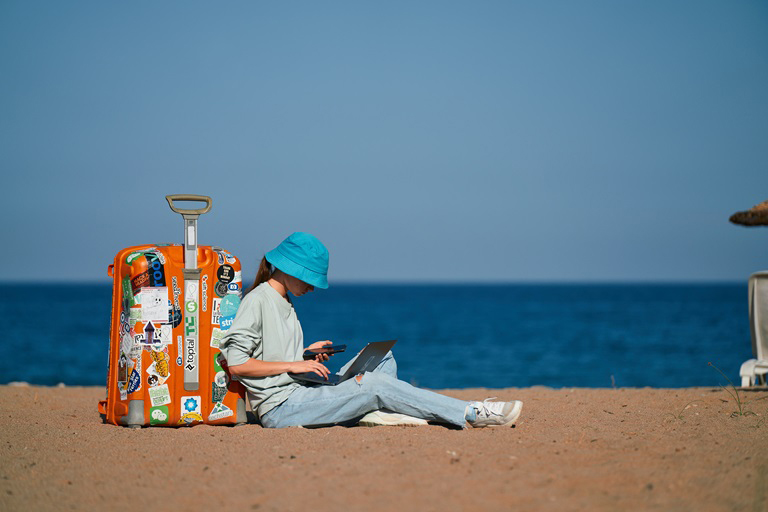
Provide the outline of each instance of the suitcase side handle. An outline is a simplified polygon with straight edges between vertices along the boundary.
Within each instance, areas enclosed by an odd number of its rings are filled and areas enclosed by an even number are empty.
[[[172,211],[184,215],[200,215],[209,212],[212,206],[212,201],[210,197],[201,195],[187,194],[174,194],[165,196],[168,203]],[[197,201],[206,203],[205,207],[197,209],[184,209],[178,208],[174,205],[174,201]]]

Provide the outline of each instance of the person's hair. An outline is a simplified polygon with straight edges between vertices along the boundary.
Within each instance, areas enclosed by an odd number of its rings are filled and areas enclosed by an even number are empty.
[[[260,263],[254,282],[244,295],[250,292],[263,283],[268,281],[277,269],[267,261],[266,257],[263,257]],[[286,292],[285,299],[292,305],[292,301]]]
[[[246,293],[250,292],[261,284],[269,280],[272,275],[274,271],[274,267],[267,261],[266,257],[263,257],[260,263],[253,285],[248,289]]]

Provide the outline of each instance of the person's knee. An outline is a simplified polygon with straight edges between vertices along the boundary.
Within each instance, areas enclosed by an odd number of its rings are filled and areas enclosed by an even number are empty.
[[[378,372],[366,372],[355,377],[356,381],[363,391],[375,394],[380,390],[386,387],[387,385],[394,378],[388,375]]]
[[[379,375],[375,372],[366,372],[355,376],[355,379],[359,387],[361,392],[375,394],[375,391],[378,386],[377,383],[379,379]]]
[[[375,379],[374,372],[367,372],[359,374],[354,378],[361,387],[366,389],[372,387],[371,385]]]
[[[387,363],[386,363],[393,372],[397,372],[397,363],[395,359],[394,355],[392,351],[389,351],[385,359],[387,359]]]
[[[381,382],[381,376],[375,372],[366,372],[355,376],[355,382],[357,383],[358,389],[357,395],[359,400],[360,400],[368,406],[375,408],[380,408],[380,392],[382,388]]]

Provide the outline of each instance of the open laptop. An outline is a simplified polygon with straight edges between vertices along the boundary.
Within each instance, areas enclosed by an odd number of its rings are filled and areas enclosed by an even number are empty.
[[[343,375],[333,374],[329,374],[327,380],[313,372],[309,372],[290,375],[297,380],[325,385],[336,385],[364,372],[374,370],[398,340],[389,340],[387,341],[371,342],[360,352],[352,364]]]

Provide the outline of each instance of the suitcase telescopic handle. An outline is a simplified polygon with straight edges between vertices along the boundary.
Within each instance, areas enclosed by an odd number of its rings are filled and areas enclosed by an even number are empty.
[[[197,269],[197,220],[200,215],[209,212],[212,205],[212,201],[210,197],[201,195],[185,194],[176,194],[174,195],[167,195],[166,199],[171,209],[175,212],[181,214],[184,220],[185,228],[184,259],[185,265],[184,269]],[[198,209],[184,209],[178,208],[174,205],[174,201],[197,201],[206,203],[205,207]]]
[[[210,197],[201,195],[187,194],[176,194],[172,195],[167,195],[166,199],[172,211],[184,215],[200,215],[209,212],[212,206],[212,201]],[[197,201],[206,203],[205,207],[197,209],[181,209],[174,206],[174,201]]]
[[[199,350],[200,346],[197,329],[199,322],[198,305],[200,301],[199,290],[201,270],[197,267],[198,252],[197,221],[199,216],[210,211],[212,204],[211,198],[207,196],[187,194],[166,195],[167,201],[172,211],[182,215],[185,229],[184,252],[184,270],[183,268],[185,310],[183,310],[184,328],[185,365],[183,374],[185,391],[198,391],[200,386],[199,359]],[[196,201],[205,203],[204,208],[194,209],[186,209],[178,208],[174,205],[174,201]]]

